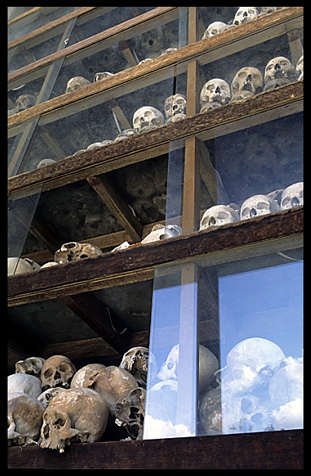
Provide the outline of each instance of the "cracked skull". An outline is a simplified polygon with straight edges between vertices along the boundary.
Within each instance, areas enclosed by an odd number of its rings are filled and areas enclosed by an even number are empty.
[[[256,18],[259,14],[258,10],[254,7],[240,7],[237,11],[234,18],[233,24],[237,26],[248,22]]]
[[[268,196],[262,194],[258,194],[251,197],[244,201],[241,207],[240,214],[240,220],[247,219],[259,216],[278,211],[279,207],[278,203],[272,198]]]
[[[72,78],[67,82],[66,93],[69,93],[75,91],[80,88],[89,84],[90,84],[90,81],[81,76],[77,76]]]
[[[42,366],[41,375],[42,389],[45,390],[48,388],[61,387],[65,388],[69,388],[71,380],[76,371],[75,367],[71,360],[67,357],[62,355],[53,355],[46,360]]]
[[[207,103],[212,103],[216,102],[222,105],[229,103],[231,96],[230,91],[230,87],[228,83],[222,79],[214,78],[205,83],[200,93],[200,101],[201,107]]]
[[[164,125],[164,117],[162,113],[157,109],[151,106],[143,106],[136,111],[133,116],[133,127],[136,134],[150,130],[162,125]]]
[[[281,56],[272,59],[268,62],[265,68],[264,77],[264,82],[266,87],[271,81],[282,79],[284,84],[292,82],[296,80],[296,75],[294,66],[288,58]]]
[[[98,441],[104,434],[107,424],[109,414],[109,410],[105,399],[98,393],[90,389],[81,388],[79,389],[68,389],[54,397],[45,411],[43,415],[43,422],[40,435],[40,444],[41,448],[57,449],[60,453],[64,452],[65,446],[75,442],[88,443]]]
[[[262,74],[259,69],[252,67],[243,67],[236,73],[233,79],[231,86],[231,92],[233,97],[242,91],[246,90],[252,92],[250,93],[256,94],[262,91],[263,85],[263,78]]]
[[[119,367],[126,370],[132,374],[139,384],[142,387],[146,388],[147,376],[148,371],[152,378],[156,373],[156,363],[154,355],[150,352],[148,348],[139,346],[140,347],[134,347],[130,349],[124,354],[121,362]]]
[[[231,223],[239,220],[239,215],[237,211],[233,209],[229,206],[221,205],[216,205],[206,210],[202,217],[200,224],[200,231],[214,226],[219,226],[227,223]]]
[[[176,95],[169,96],[166,100],[164,106],[165,113],[166,119],[166,123],[175,122],[179,120],[184,119],[186,116],[186,99],[184,95],[180,94],[174,94]]]
[[[304,205],[303,204],[303,182],[300,182],[293,184],[283,190],[281,201],[281,208],[282,210],[300,206]]]
[[[60,249],[56,251],[54,256],[54,260],[60,264],[66,263],[82,259],[95,257],[104,254],[97,246],[87,243],[69,242],[62,245]]]

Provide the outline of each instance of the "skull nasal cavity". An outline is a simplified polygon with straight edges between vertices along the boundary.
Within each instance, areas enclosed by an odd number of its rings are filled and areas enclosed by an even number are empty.
[[[250,211],[250,216],[252,217],[257,215],[256,209],[254,208],[253,207]]]

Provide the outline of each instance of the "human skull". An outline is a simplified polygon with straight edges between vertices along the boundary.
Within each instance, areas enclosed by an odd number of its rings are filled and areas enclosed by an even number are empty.
[[[133,127],[136,134],[150,130],[162,125],[164,125],[164,117],[162,113],[157,109],[151,106],[143,106],[136,111],[133,116]]]
[[[200,95],[200,102],[201,106],[207,103],[217,102],[223,105],[229,103],[231,96],[230,91],[230,87],[228,83],[222,79],[214,78],[205,83],[201,90]]]
[[[134,129],[133,129],[129,128],[131,129],[126,129],[120,132],[115,139],[114,142],[116,142],[120,140],[127,139],[125,138],[131,137],[135,135],[135,133]]]
[[[231,84],[231,89],[232,97],[244,90],[250,91],[254,94],[261,92],[263,87],[263,78],[262,74],[259,69],[252,67],[243,67],[236,73]]]
[[[120,399],[116,402],[115,413],[115,423],[119,426],[124,426],[126,430],[133,440],[143,440],[144,413],[145,415],[145,402],[146,390],[140,387],[130,391],[128,395]]]
[[[105,140],[101,142],[96,142],[89,145],[86,150],[93,150],[104,146],[110,144],[114,142],[111,140]]]
[[[100,81],[100,80],[108,78],[114,74],[110,72],[99,72],[95,74],[94,78],[94,82]]]
[[[203,104],[203,105],[200,110],[200,113],[205,113],[211,110],[216,108],[221,107],[221,103],[217,102],[209,102],[211,103],[207,103]]]
[[[44,159],[42,160],[41,160],[38,164],[36,168],[38,169],[45,166],[56,162],[55,160],[51,159]]]
[[[278,10],[283,7],[261,7],[260,14],[259,14],[260,16],[268,14]]]
[[[14,373],[16,374],[9,375],[7,379],[7,388],[8,394],[19,393],[23,393],[28,395],[32,398],[37,398],[41,394],[42,390],[41,383],[39,378],[25,373]]]
[[[39,264],[28,258],[9,257],[8,260],[8,268],[7,272],[9,277],[10,276],[15,274],[19,274],[28,273],[37,270],[41,268]]]
[[[16,100],[16,102],[15,106],[16,112],[19,112],[34,106],[36,104],[36,100],[37,100],[35,96],[28,94],[22,94],[24,95],[20,95]]]
[[[234,25],[238,26],[242,24],[246,23],[256,18],[259,14],[258,10],[254,7],[240,7],[237,11],[234,18],[233,23]]]
[[[283,190],[281,201],[281,208],[282,210],[300,206],[304,205],[303,204],[303,182],[300,182],[293,184]]]
[[[293,65],[289,59],[283,56],[279,56],[271,59],[267,64],[265,68],[264,77],[264,82],[267,86],[272,80],[281,79],[285,80],[289,83],[295,81],[296,77],[295,73],[295,69]]]
[[[46,360],[41,357],[30,357],[23,360],[19,360],[19,361],[15,363],[15,372],[18,373],[22,373],[32,375],[36,377],[41,378],[40,377],[42,366],[45,361]]]
[[[146,388],[147,376],[148,372],[150,376],[150,381],[155,376],[156,372],[156,363],[154,355],[146,347],[138,346],[139,347],[134,347],[128,350],[123,356],[119,367],[126,370],[132,374],[139,384],[142,387]]]
[[[40,394],[37,398],[37,399],[42,405],[44,409],[46,409],[52,399],[53,398],[60,393],[66,390],[64,389],[66,388],[59,387],[55,387],[53,388],[49,388]]]
[[[70,387],[73,388],[82,388],[86,386],[84,384],[87,379],[89,373],[100,369],[105,368],[105,365],[98,363],[91,363],[93,364],[88,364],[84,366],[75,373],[71,381]]]
[[[42,422],[42,417],[44,409],[40,402],[36,398],[24,393],[13,393],[8,396],[8,415],[7,419],[8,427],[8,445],[16,445],[20,446],[22,445],[33,444],[39,435]]]
[[[220,226],[224,224],[231,223],[239,220],[239,215],[237,211],[233,209],[229,206],[221,205],[216,205],[206,210],[202,217],[200,224],[200,231],[214,226]]]
[[[232,98],[230,101],[230,103],[233,103],[242,100],[247,99],[254,96],[254,93],[250,91],[246,90],[241,90],[243,91],[238,91]]]
[[[158,224],[153,226],[152,230],[140,243],[144,244],[155,241],[162,240],[173,237],[181,235],[181,228],[177,225],[169,225],[165,226],[161,224]]]
[[[134,377],[126,370],[115,366],[110,366],[102,369],[94,370],[92,372],[88,372],[85,376],[84,383],[84,388],[91,388],[103,396],[108,405],[111,414],[114,415],[116,403],[119,399],[127,396],[132,389],[138,388],[138,383]]]
[[[303,67],[304,65],[303,54],[298,61],[296,65],[296,70],[297,80],[300,81],[304,79],[304,71]]]
[[[64,452],[66,445],[70,445],[73,442],[89,443],[97,441],[103,436],[106,428],[109,414],[109,410],[104,398],[100,394],[90,389],[81,388],[77,389],[68,389],[54,397],[45,411],[43,415],[43,422],[40,434],[40,444],[41,448],[57,449],[60,453]]]
[[[69,388],[71,380],[76,371],[75,367],[71,360],[67,357],[62,355],[53,355],[46,360],[42,366],[41,375],[42,388],[45,390],[48,388],[61,387],[65,388]]]
[[[177,94],[170,96],[165,100],[164,107],[166,119],[166,123],[176,122],[185,118],[186,116],[186,99],[184,95],[180,94]]]
[[[41,269],[52,267],[59,264],[60,263],[58,263],[54,261],[50,261],[52,262],[48,262],[41,266]]]
[[[80,88],[89,84],[90,84],[90,81],[81,76],[76,76],[72,78],[67,82],[66,93],[69,93],[75,91]]]
[[[279,206],[277,202],[272,198],[268,196],[262,194],[258,194],[251,197],[244,201],[241,207],[240,214],[240,219],[242,220],[259,216],[275,212],[279,210]]]
[[[272,90],[282,86],[286,84],[288,84],[288,80],[284,78],[278,78],[267,82],[263,89],[264,92]]]
[[[223,22],[219,21],[214,21],[216,22],[211,23],[205,31],[202,37],[202,39],[205,39],[218,34],[226,30],[228,25]]]
[[[91,258],[104,254],[97,246],[87,243],[69,242],[62,245],[60,249],[56,251],[54,256],[54,260],[60,264],[67,263],[69,262],[87,258]]]
[[[210,350],[203,346],[199,344],[199,388],[200,392],[204,389],[211,383],[215,373],[219,368],[219,364],[218,360],[215,356]],[[157,375],[160,380],[165,380],[178,379],[179,353],[179,344],[176,344],[170,351],[167,357],[167,360],[163,363],[161,368]]]
[[[200,423],[206,435],[221,434],[222,432],[222,419],[221,396],[221,387],[219,386],[213,389],[209,389],[205,395],[200,399],[199,405],[199,409]]]

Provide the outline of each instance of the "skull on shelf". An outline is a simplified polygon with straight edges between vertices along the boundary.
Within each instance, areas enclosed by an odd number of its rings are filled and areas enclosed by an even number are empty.
[[[267,82],[267,83],[264,87],[263,91],[269,91],[280,87],[286,84],[288,84],[288,80],[284,78],[278,78]]]
[[[254,94],[252,91],[246,90],[241,90],[243,91],[238,91],[232,98],[230,101],[230,103],[233,103],[242,100],[247,99],[254,96]]]
[[[271,59],[267,64],[265,68],[264,77],[264,82],[266,86],[272,81],[277,79],[281,79],[285,80],[289,83],[295,81],[296,79],[295,69],[293,65],[289,59],[283,56],[279,56]]]
[[[42,265],[41,268],[42,269],[43,269],[51,267],[60,264],[54,261],[49,261],[51,262],[48,262]]]
[[[161,224],[157,224],[153,226],[152,230],[140,243],[144,244],[155,241],[162,240],[173,237],[181,235],[181,228],[177,225],[169,225],[165,226]]]
[[[66,91],[66,93],[69,93],[75,91],[80,88],[89,84],[90,84],[90,81],[81,76],[76,76],[72,78],[67,82]]]
[[[268,14],[278,10],[283,7],[261,7],[260,14],[259,14],[260,16]]]
[[[45,166],[56,162],[55,160],[47,158],[48,159],[44,159],[39,162],[36,168],[38,169]]]
[[[15,106],[16,112],[19,112],[34,106],[36,104],[36,100],[37,100],[35,96],[28,94],[22,94],[24,95],[20,95],[16,100]]]
[[[116,142],[125,139],[129,137],[131,137],[135,135],[135,133],[134,129],[128,128],[130,129],[126,129],[120,132],[114,140],[114,142]]]
[[[231,89],[232,97],[244,90],[250,91],[254,94],[261,92],[263,87],[263,78],[262,74],[259,69],[252,67],[243,67],[236,73],[234,77],[231,85]]]
[[[48,388],[61,387],[65,388],[69,388],[71,380],[76,371],[75,367],[71,360],[67,357],[62,355],[53,355],[46,360],[42,366],[41,375],[42,388],[45,390]]]
[[[157,109],[151,106],[143,106],[136,111],[133,116],[133,127],[136,134],[143,132],[148,131],[164,124],[164,117],[162,113]]]
[[[60,393],[66,390],[64,389],[66,388],[59,387],[55,387],[53,388],[49,388],[47,389],[38,396],[37,399],[42,405],[44,409],[46,409],[53,398]]]
[[[216,205],[206,210],[202,217],[200,224],[200,231],[211,227],[224,225],[225,224],[234,222],[239,220],[239,213],[235,210],[229,206],[223,205]]]
[[[40,377],[42,366],[45,361],[46,360],[41,357],[30,357],[23,360],[21,360],[15,363],[15,372],[18,373],[22,373],[32,375],[36,377],[41,378]]]
[[[275,212],[280,209],[278,203],[272,198],[266,195],[260,194],[251,197],[245,200],[241,206],[240,215],[240,219],[242,220],[251,218]]]
[[[82,388],[86,386],[84,384],[86,380],[87,381],[89,373],[100,369],[105,368],[105,365],[98,363],[94,363],[92,364],[88,364],[79,369],[74,375],[71,381],[70,387],[73,388]]]
[[[54,256],[54,260],[60,264],[67,263],[72,261],[76,261],[82,259],[95,257],[104,254],[97,246],[87,243],[69,242],[62,245],[60,249],[56,251]]]
[[[122,360],[119,367],[126,370],[132,374],[139,384],[142,387],[146,388],[147,376],[147,372],[152,378],[156,373],[156,361],[154,356],[147,347],[138,346],[130,349],[123,355]]]
[[[223,22],[219,21],[214,21],[216,22],[211,23],[205,31],[202,37],[202,39],[205,39],[218,34],[226,30],[228,25]]]
[[[221,397],[221,387],[219,386],[213,389],[209,389],[207,392],[200,400],[199,410],[200,422],[204,431],[204,434],[210,435],[222,433],[222,420]]]
[[[60,393],[54,397],[43,414],[43,422],[40,434],[40,444],[41,448],[47,448],[57,450],[63,454],[66,445],[70,445],[73,442],[89,443],[97,441],[103,436],[106,428],[109,414],[109,410],[105,399],[98,393],[90,389],[83,388],[75,389],[68,389]]]
[[[169,96],[165,101],[164,107],[166,119],[166,123],[175,122],[185,118],[186,116],[186,99],[184,95],[180,94],[174,94],[176,95]]]
[[[41,382],[39,378],[29,374],[23,373],[17,373],[10,375],[7,379],[7,386],[8,394],[17,393],[23,393],[28,395],[33,398],[37,398],[42,392]]]
[[[7,271],[9,276],[12,275],[17,274],[28,273],[33,271],[38,270],[41,268],[39,264],[28,258],[9,257],[8,260],[8,267]]]
[[[281,199],[281,208],[282,210],[300,206],[304,205],[303,204],[303,182],[299,182],[291,185],[285,189],[283,191]]]
[[[42,417],[44,409],[40,402],[36,398],[24,393],[13,393],[8,395],[8,412],[7,416],[8,426],[8,445],[18,445],[18,446],[31,444],[35,443],[39,435],[42,422]]]
[[[234,25],[238,26],[242,24],[246,23],[258,17],[259,13],[258,10],[254,7],[240,7],[237,11],[234,18],[233,23]]]
[[[100,80],[108,78],[112,76],[114,74],[110,72],[99,72],[95,74],[94,78],[94,82],[100,81]]]
[[[133,440],[143,440],[143,431],[145,408],[145,400],[146,390],[140,387],[130,391],[128,395],[120,399],[116,402],[115,415],[115,423],[119,426],[124,426],[126,430]]]
[[[221,103],[217,102],[212,102],[208,103],[205,103],[200,109],[200,113],[205,113],[211,110],[216,108],[221,107]]]
[[[303,54],[298,61],[296,65],[296,70],[297,80],[300,81],[304,79],[304,71],[303,67],[304,65]]]
[[[222,79],[214,78],[205,83],[201,90],[200,95],[200,102],[201,106],[207,103],[217,102],[222,105],[229,103],[231,96],[230,91],[230,87],[228,83]]]

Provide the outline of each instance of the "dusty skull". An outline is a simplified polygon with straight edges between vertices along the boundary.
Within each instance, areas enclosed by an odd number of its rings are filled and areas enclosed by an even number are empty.
[[[226,30],[228,25],[223,22],[219,21],[214,21],[216,22],[211,23],[205,31],[202,37],[202,39],[205,39],[218,34]]]
[[[47,158],[48,159],[44,159],[39,162],[36,168],[38,169],[45,166],[56,162],[55,160]]]
[[[53,387],[55,388],[50,388],[41,393],[37,398],[37,399],[42,405],[44,409],[46,409],[52,399],[53,398],[60,393],[64,391],[65,391],[65,389],[61,387]]]
[[[199,390],[201,391],[207,387],[211,383],[215,373],[219,368],[219,364],[218,360],[215,356],[210,350],[203,346],[199,344]],[[157,375],[160,380],[165,380],[178,379],[179,351],[179,344],[176,344],[170,351],[167,357],[167,360],[163,363],[161,368]]]
[[[214,78],[205,83],[200,93],[200,102],[201,106],[207,103],[217,102],[223,105],[229,103],[231,96],[230,91],[230,87],[227,82],[222,79]]]
[[[105,431],[107,424],[109,413],[107,404],[102,396],[93,390],[84,388],[78,389],[68,389],[54,397],[45,411],[43,415],[43,423],[40,434],[40,444],[41,448],[57,449],[60,452],[64,452],[65,446],[75,442],[89,443],[97,441],[101,438]]]
[[[114,141],[116,142],[117,141],[125,139],[129,137],[131,137],[135,135],[135,133],[134,129],[129,128],[122,131],[118,134]]]
[[[46,360],[41,357],[30,357],[23,360],[21,360],[15,363],[15,372],[18,373],[23,373],[32,375],[40,378],[40,377],[42,366],[45,361]]]
[[[165,226],[161,224],[158,224],[153,226],[152,230],[140,243],[144,244],[155,241],[162,240],[173,237],[181,235],[181,228],[177,225],[169,225]]]
[[[143,431],[145,408],[145,402],[146,390],[140,387],[130,391],[128,395],[118,400],[116,404],[115,411],[115,423],[119,426],[124,426],[132,439],[137,440],[143,440]]]
[[[285,80],[289,83],[295,81],[296,77],[295,73],[295,69],[293,65],[289,59],[283,56],[279,56],[271,59],[267,64],[265,68],[264,77],[264,81],[265,85],[266,85],[273,80],[281,79]]]
[[[9,376],[7,380],[7,386],[8,394],[17,393],[23,393],[28,395],[33,398],[37,398],[42,392],[41,383],[39,378],[25,373],[16,373]]]
[[[303,54],[298,61],[296,65],[296,70],[297,80],[300,81],[304,79],[304,63]]]
[[[238,26],[245,23],[250,21],[256,18],[259,14],[258,10],[254,7],[240,7],[237,11],[234,18],[233,24]]]
[[[42,388],[45,390],[48,388],[61,387],[65,388],[69,388],[71,380],[76,371],[75,367],[71,360],[67,357],[62,355],[53,355],[46,360],[42,366],[41,375]]]
[[[98,363],[91,363],[93,364],[88,364],[84,366],[75,373],[71,381],[70,387],[73,388],[82,388],[86,386],[84,384],[86,380],[87,381],[89,373],[100,369],[105,368],[105,365]]]
[[[282,210],[300,206],[304,205],[303,204],[303,182],[300,182],[293,184],[283,190],[281,201],[281,208]]]
[[[203,105],[200,110],[200,113],[205,113],[211,110],[216,108],[221,107],[221,103],[217,102],[209,102],[211,103],[207,103],[203,104]]]
[[[175,122],[179,120],[184,119],[186,116],[186,99],[184,95],[180,94],[174,94],[176,95],[169,96],[165,101],[164,107],[166,119],[166,123]]]
[[[231,85],[231,89],[232,97],[244,90],[250,91],[254,94],[261,92],[263,87],[263,78],[262,74],[259,69],[252,67],[243,67],[236,73],[234,77]]]
[[[8,424],[8,445],[25,445],[34,443],[39,435],[42,422],[42,417],[44,410],[40,402],[35,398],[23,393],[13,393],[8,396],[8,418],[7,416]]]
[[[82,259],[95,257],[104,254],[97,246],[87,243],[69,242],[63,244],[60,249],[56,251],[54,256],[54,260],[60,264],[66,263]]]
[[[136,111],[133,116],[133,124],[134,130],[136,134],[142,132],[150,130],[155,128],[164,124],[164,117],[162,113],[157,109],[151,106],[143,106]]]
[[[279,210],[279,206],[277,202],[272,198],[268,196],[262,194],[258,194],[251,197],[244,201],[241,206],[240,215],[241,220],[255,217],[275,212]]]
[[[35,96],[28,94],[24,94],[20,96],[16,99],[16,101],[15,108],[17,112],[19,112],[34,106],[36,104],[36,100],[37,100]]]
[[[40,269],[40,265],[28,258],[9,257],[8,260],[8,268],[7,270],[8,276],[16,274],[28,273]]]
[[[247,99],[254,96],[254,93],[250,91],[246,90],[241,90],[243,91],[238,91],[232,98],[230,101],[230,103],[233,103],[242,100]]]
[[[141,387],[146,387],[147,377],[147,373],[149,373],[151,377],[150,378],[156,374],[156,363],[154,355],[150,352],[148,348],[140,346],[138,347],[134,347],[130,349],[123,355],[122,360],[119,367],[126,370],[132,374],[137,381]]]
[[[229,206],[221,205],[216,205],[206,210],[202,217],[200,224],[200,231],[214,226],[219,226],[225,224],[234,222],[239,220],[239,216],[238,212]]]
[[[90,81],[81,76],[76,76],[72,78],[67,82],[66,93],[69,93],[75,91],[80,88],[89,84],[90,84]]]
[[[84,380],[84,387],[93,389],[101,395],[103,396],[108,405],[111,414],[114,415],[116,402],[129,394],[131,390],[138,388],[138,383],[134,377],[127,371],[115,366],[110,366],[102,369],[94,370],[87,373]]]
[[[100,80],[109,78],[109,77],[113,75],[113,73],[109,72],[99,72],[95,74],[94,78],[94,82],[100,81]]]

